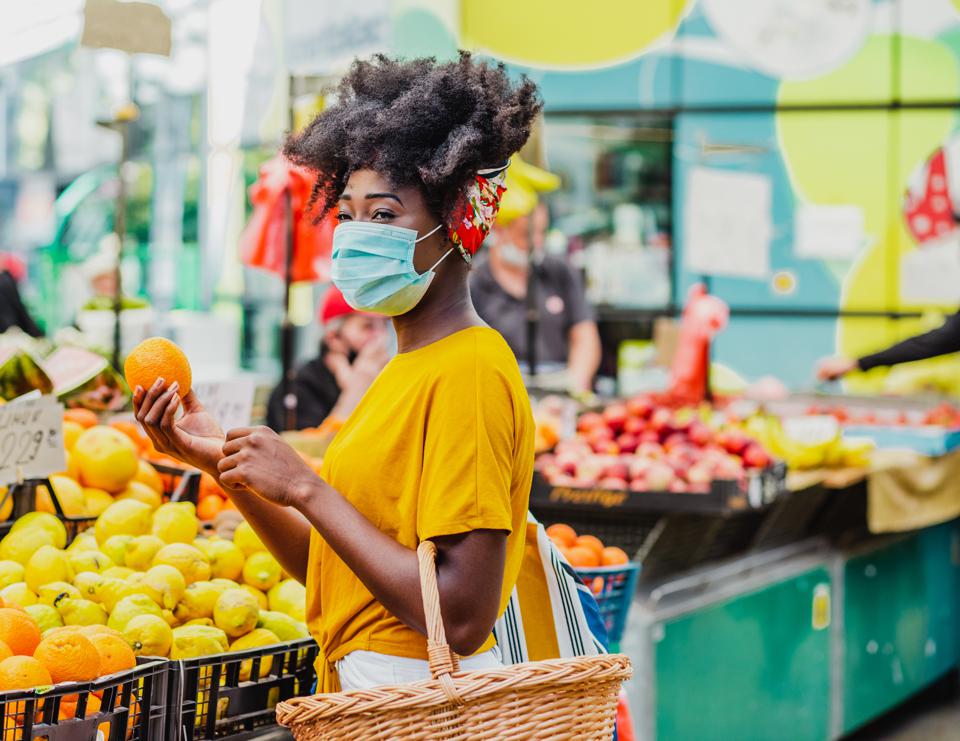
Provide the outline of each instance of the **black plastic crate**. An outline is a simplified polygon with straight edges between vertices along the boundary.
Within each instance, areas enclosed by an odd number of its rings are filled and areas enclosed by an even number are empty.
[[[161,659],[140,658],[136,668],[87,683],[66,683],[57,685],[46,691],[13,691],[0,693],[0,710],[3,720],[2,737],[4,741],[29,741],[36,738],[51,741],[92,741],[98,738],[98,730],[102,731],[105,741],[158,741],[173,737],[168,726],[168,716],[171,662]],[[90,699],[95,694],[100,702],[100,709],[93,711]],[[69,709],[68,701],[76,701]]]
[[[215,739],[229,739],[236,741],[252,738],[276,725],[275,706],[280,701],[312,693],[316,680],[314,662],[318,654],[318,647],[312,637],[273,646],[179,661],[172,694],[181,701],[170,705],[169,727],[181,730],[177,737],[188,741],[203,741]],[[249,680],[240,680],[241,665],[249,660]]]

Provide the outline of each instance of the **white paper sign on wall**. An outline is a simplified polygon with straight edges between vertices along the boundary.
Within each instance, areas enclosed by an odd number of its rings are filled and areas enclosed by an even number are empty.
[[[219,424],[224,431],[249,426],[251,419],[255,386],[253,378],[246,377],[219,381],[193,383],[193,389],[198,399]]]
[[[770,244],[772,233],[772,185],[769,177],[761,174],[695,166],[689,175],[684,202],[684,240],[682,245],[687,270],[698,274],[762,279],[770,273]]]
[[[66,466],[62,431],[63,407],[53,395],[19,400],[0,406],[0,485],[7,485],[23,479],[40,478],[65,470]]]
[[[861,207],[850,205],[825,205],[807,204],[796,209],[794,226],[795,232],[794,251],[797,257],[833,260],[849,260],[855,257],[862,246],[866,243],[864,214]]]

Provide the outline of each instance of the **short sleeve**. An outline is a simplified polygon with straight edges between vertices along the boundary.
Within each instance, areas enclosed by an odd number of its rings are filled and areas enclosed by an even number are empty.
[[[515,425],[514,402],[510,386],[499,370],[489,366],[478,353],[459,359],[436,381],[432,390],[424,432],[424,456],[418,501],[417,534],[419,540],[483,529],[512,531],[513,523],[511,500],[513,473],[515,465]]]
[[[563,297],[567,310],[568,329],[573,326],[582,322],[594,320],[594,311],[587,300],[584,286],[579,272],[564,260],[557,260],[558,270],[562,271],[561,282],[564,288],[564,293]]]

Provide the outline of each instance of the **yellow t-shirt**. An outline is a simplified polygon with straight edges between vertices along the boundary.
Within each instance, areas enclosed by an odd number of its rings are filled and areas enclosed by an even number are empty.
[[[422,540],[480,529],[509,531],[500,610],[505,608],[518,576],[524,550],[527,512],[534,457],[534,424],[529,400],[513,353],[498,332],[483,326],[462,330],[422,348],[395,356],[379,375],[329,447],[324,458],[323,478],[379,529],[413,551]],[[315,530],[311,538],[307,580],[307,621],[321,649],[320,692],[337,689],[332,664],[352,651],[362,649],[395,656],[426,659],[426,639],[387,611]],[[494,646],[492,635],[480,650]]]

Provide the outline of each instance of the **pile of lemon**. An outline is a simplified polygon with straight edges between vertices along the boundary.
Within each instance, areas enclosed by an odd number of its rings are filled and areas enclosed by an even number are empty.
[[[200,537],[200,524],[192,502],[171,502],[155,507],[131,497],[112,501],[98,517],[93,528],[79,534],[68,547],[65,525],[50,513],[36,512],[20,517],[0,543],[0,597],[6,606],[19,606],[28,612],[44,632],[66,625],[105,625],[120,632],[136,654],[180,659],[267,646],[307,636],[304,587],[286,575],[247,523],[240,523],[232,541],[215,537]],[[249,675],[247,665],[240,672]]]

